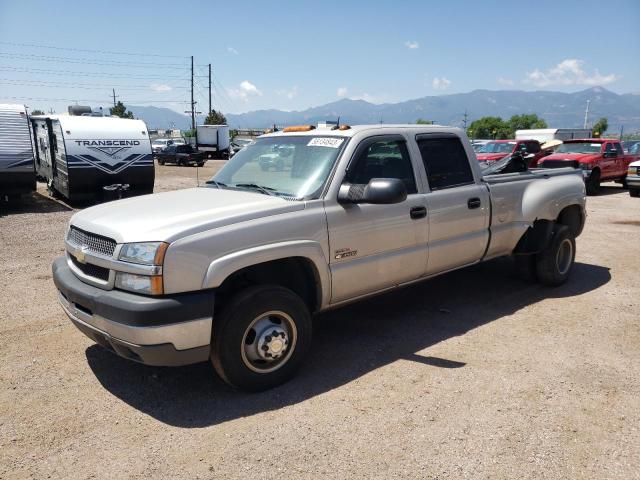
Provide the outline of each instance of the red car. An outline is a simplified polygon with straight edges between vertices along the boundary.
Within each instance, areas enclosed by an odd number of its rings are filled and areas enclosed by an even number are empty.
[[[601,180],[616,180],[624,184],[630,163],[638,159],[638,155],[625,153],[621,144],[618,140],[610,139],[576,139],[574,140],[565,140],[563,144],[556,148],[554,153],[546,157],[540,163],[540,167],[555,167],[562,166],[566,162],[578,162],[577,166],[582,168],[588,194],[592,195],[598,193]]]
[[[489,162],[496,161],[519,150],[525,154],[533,154],[534,156],[530,163],[529,167],[536,167],[539,160],[548,153],[541,149],[541,144],[536,140],[494,140],[483,145],[476,153],[478,161],[485,162]]]

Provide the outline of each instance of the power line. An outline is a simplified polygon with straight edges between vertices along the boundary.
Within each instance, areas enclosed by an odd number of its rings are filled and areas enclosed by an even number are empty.
[[[4,96],[0,98],[19,100],[44,101],[65,101],[74,102],[79,101],[100,103],[105,101],[105,98],[97,99],[73,98],[74,99],[63,98],[35,97]],[[190,103],[182,100],[146,100],[128,99],[127,103],[167,103],[186,104]]]
[[[117,78],[155,79],[163,79],[168,78],[181,79],[186,81],[189,79],[182,76],[174,75],[140,75],[136,74],[134,75],[126,73],[120,74],[115,74],[103,72],[78,72],[62,70],[40,69],[35,68],[12,67],[0,65],[0,70],[17,71],[31,73],[44,73],[53,75],[74,76],[112,77]]]
[[[60,57],[29,54],[19,54],[3,52],[0,52],[0,57],[16,59],[33,60],[52,62],[56,62],[76,64],[103,65],[103,66],[122,67],[151,68],[155,68],[159,67],[175,69],[184,69],[187,67],[180,64],[168,64],[141,62],[102,61],[93,61],[93,59],[81,58]]]
[[[119,90],[126,91],[152,91],[156,93],[163,93],[171,91],[183,91],[187,89],[186,87],[181,87],[166,85],[162,85],[159,87],[169,87],[169,90],[158,90],[153,88],[153,85],[143,85],[137,86],[129,85],[107,84],[94,84],[72,83],[63,83],[49,82],[37,80],[17,80],[0,78],[0,84],[15,86],[26,86],[50,88],[63,88],[68,87],[87,90],[102,90],[103,88],[114,87],[119,87]]]
[[[42,48],[66,51],[83,52],[116,55],[143,56],[173,58],[179,58],[188,59],[188,56],[155,54],[147,53],[139,53],[116,51],[97,50],[50,46],[51,45],[43,45],[24,43],[20,43],[0,41],[0,44],[14,46],[36,48]]]

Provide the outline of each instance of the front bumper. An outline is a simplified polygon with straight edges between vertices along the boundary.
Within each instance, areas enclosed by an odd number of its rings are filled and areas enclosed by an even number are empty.
[[[116,290],[106,290],[84,283],[74,275],[64,256],[56,259],[53,265],[53,280],[59,292],[59,303],[76,327],[94,341],[123,357],[149,365],[164,366],[177,366],[206,361],[209,357],[214,299],[214,292],[208,291],[173,295],[154,298]]]
[[[627,185],[629,188],[636,189],[640,189],[640,176],[634,175],[627,175],[626,180]]]

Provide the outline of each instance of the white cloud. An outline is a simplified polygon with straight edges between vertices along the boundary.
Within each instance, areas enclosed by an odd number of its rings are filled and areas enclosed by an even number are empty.
[[[339,87],[337,90],[337,96],[340,97],[346,97],[348,91],[347,87]]]
[[[404,45],[409,49],[418,49],[419,47],[419,42],[417,41],[406,41]]]
[[[240,83],[238,88],[234,88],[228,89],[228,94],[233,98],[237,98],[245,102],[249,100],[249,97],[256,96],[262,96],[262,92],[253,84],[247,80],[245,80]]]
[[[452,82],[448,79],[445,77],[434,77],[432,84],[433,89],[438,90],[445,90],[450,86]]]
[[[229,53],[235,54],[233,55],[238,55],[239,53],[236,49],[230,46],[226,48]]]
[[[579,59],[566,59],[547,71],[543,71],[536,69],[531,72],[527,72],[524,83],[529,83],[539,87],[543,87],[555,85],[605,85],[616,81],[620,77],[613,73],[606,75],[602,75],[597,68],[590,74],[583,69],[584,61]]]
[[[514,85],[514,81],[512,79],[500,77],[497,80],[500,85],[507,86],[512,86]]]
[[[288,90],[284,89],[280,90],[276,90],[276,94],[281,96],[285,96],[289,99],[292,99],[296,97],[298,93],[298,86],[296,85],[292,87],[292,88]]]
[[[156,92],[167,92],[173,90],[171,89],[173,88],[168,85],[164,84],[150,84],[150,89]]]

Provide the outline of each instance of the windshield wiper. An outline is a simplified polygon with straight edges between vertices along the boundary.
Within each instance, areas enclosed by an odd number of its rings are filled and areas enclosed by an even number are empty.
[[[224,187],[227,187],[227,185],[221,182],[216,181],[212,179],[207,181],[204,184],[213,185],[220,189]]]
[[[236,187],[245,188],[250,188],[258,191],[264,194],[272,196],[277,196],[276,193],[276,189],[269,187],[262,186],[254,183],[239,183],[232,186]]]

